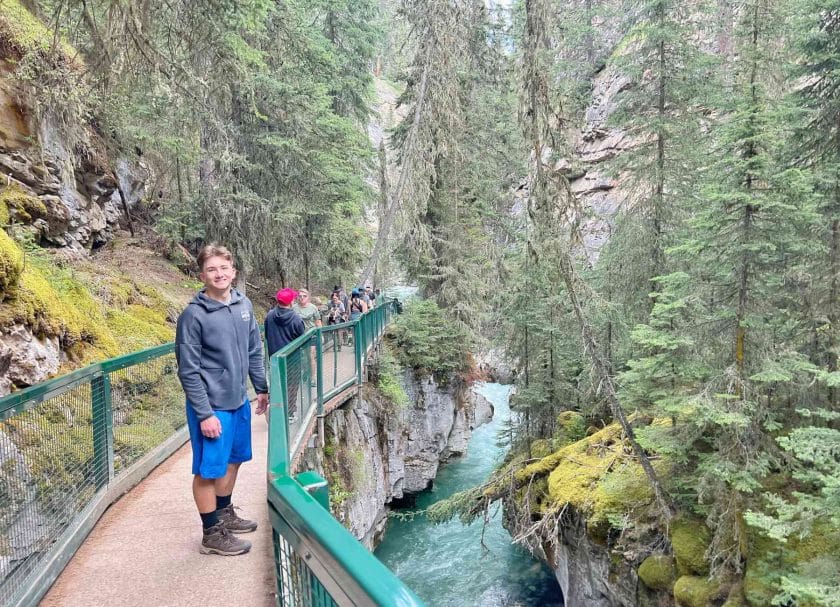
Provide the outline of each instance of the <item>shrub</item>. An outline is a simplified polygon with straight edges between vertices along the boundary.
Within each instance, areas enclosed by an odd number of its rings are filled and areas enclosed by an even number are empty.
[[[408,405],[409,399],[400,379],[402,369],[393,352],[390,346],[386,343],[382,349],[378,362],[377,373],[377,387],[381,395],[399,408],[403,408]]]
[[[461,327],[432,301],[426,300],[414,300],[405,306],[403,314],[397,316],[389,332],[389,337],[397,347],[396,353],[399,361],[404,367],[409,367],[422,374],[433,374],[440,378],[445,378],[453,373],[465,373],[469,370],[468,357],[468,336]]]

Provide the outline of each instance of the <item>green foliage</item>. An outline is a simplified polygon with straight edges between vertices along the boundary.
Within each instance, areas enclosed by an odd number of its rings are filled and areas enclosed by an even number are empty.
[[[408,406],[409,402],[408,396],[402,384],[402,370],[390,346],[385,342],[379,356],[377,372],[377,387],[380,393],[398,408],[402,409]]]
[[[160,218],[157,229],[168,238],[193,247],[215,238],[232,247],[246,276],[256,272],[265,278],[307,283],[315,277],[325,282],[349,275],[360,262],[368,238],[360,217],[372,194],[365,180],[371,153],[365,130],[372,87],[371,65],[381,32],[377,4],[369,0],[345,3],[256,0],[220,4],[214,0],[72,3],[63,6],[44,0],[31,3],[85,57],[85,70],[77,70],[67,61],[47,61],[41,53],[24,56],[17,75],[37,89],[30,104],[61,127],[84,129],[95,115],[96,133],[121,158],[141,160],[155,176],[155,197],[146,201],[149,216]],[[6,2],[3,8],[27,18],[11,19],[12,30],[40,28],[38,35],[16,37],[43,43],[57,38],[17,2]],[[88,153],[93,162],[106,163],[98,151]]]
[[[585,417],[579,413],[571,411],[564,411],[557,416],[557,431],[555,434],[555,440],[559,441],[559,446],[579,441],[585,437],[587,427]]]
[[[397,358],[401,365],[424,374],[433,374],[440,379],[444,379],[455,373],[465,373],[469,367],[468,357],[469,343],[465,333],[448,313],[431,300],[411,300],[405,306],[402,314],[395,317],[394,324],[388,329],[388,334],[394,345]]]

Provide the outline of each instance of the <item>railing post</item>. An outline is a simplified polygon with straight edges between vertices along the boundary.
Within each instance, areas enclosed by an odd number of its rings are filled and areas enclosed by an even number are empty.
[[[91,394],[93,438],[94,474],[96,489],[106,486],[114,477],[114,447],[113,422],[110,378],[108,374],[104,373],[94,376],[90,382]]]
[[[323,415],[323,384],[323,340],[321,328],[316,328],[315,342],[316,350],[316,383],[317,405],[317,411],[318,415]]]
[[[362,360],[363,350],[362,337],[363,333],[362,328],[362,319],[365,317],[361,316],[356,322],[353,327],[354,333],[354,350],[356,373],[356,383],[361,384],[363,379],[362,376]]]
[[[268,467],[269,473],[273,475],[289,474],[290,462],[287,410],[288,406],[287,391],[287,360],[281,356],[277,356],[270,361],[271,374],[269,420]]]

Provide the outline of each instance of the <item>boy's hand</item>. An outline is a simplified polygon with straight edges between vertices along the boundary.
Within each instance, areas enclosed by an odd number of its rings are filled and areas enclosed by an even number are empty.
[[[208,438],[218,438],[222,432],[222,427],[219,419],[214,415],[205,419],[200,422],[200,427],[202,435]]]
[[[257,394],[257,406],[254,412],[258,415],[262,415],[267,411],[269,404],[269,399],[267,393],[263,393],[261,394]]]

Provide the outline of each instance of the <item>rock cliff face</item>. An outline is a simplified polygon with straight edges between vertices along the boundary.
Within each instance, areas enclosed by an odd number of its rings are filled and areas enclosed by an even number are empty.
[[[623,558],[616,558],[604,544],[596,542],[586,533],[586,521],[577,513],[571,512],[564,515],[564,522],[556,542],[547,542],[543,538],[531,543],[530,548],[533,554],[545,561],[552,567],[562,591],[566,607],[636,607],[652,604],[639,601],[647,597],[647,592],[639,582],[635,567]],[[513,533],[525,530],[511,529]]]
[[[0,169],[5,177],[4,190],[13,187],[16,192],[29,198],[29,204],[8,204],[11,222],[31,227],[39,242],[45,246],[64,247],[77,256],[106,243],[124,215],[122,196],[129,208],[145,194],[145,187],[139,167],[130,167],[125,160],[109,161],[105,153],[104,144],[93,130],[87,129],[85,139],[77,145],[77,149],[68,149],[63,135],[49,117],[37,118],[17,102],[23,96],[8,76],[0,72]]]
[[[81,259],[113,238],[115,231],[125,219],[125,208],[129,209],[146,194],[142,167],[130,165],[126,160],[109,160],[104,142],[89,125],[79,125],[80,135],[72,146],[66,143],[67,139],[48,114],[40,116],[25,104],[31,92],[14,77],[12,69],[0,52],[0,211],[0,224],[46,248],[57,249],[59,258]],[[7,394],[12,388],[32,385],[56,373],[64,357],[60,340],[34,327],[5,319],[0,327],[0,395]],[[0,289],[0,303],[7,297],[6,289]]]
[[[305,465],[322,472],[329,482],[334,513],[370,549],[377,544],[387,524],[388,504],[395,500],[403,500],[431,485],[441,462],[465,452],[473,428],[490,420],[493,414],[493,407],[485,398],[463,385],[452,383],[442,386],[430,378],[421,378],[407,371],[403,379],[411,404],[401,410],[388,403],[372,388],[365,390],[360,398],[351,401],[328,416],[325,421],[326,436],[324,449],[310,448],[305,455]]]

